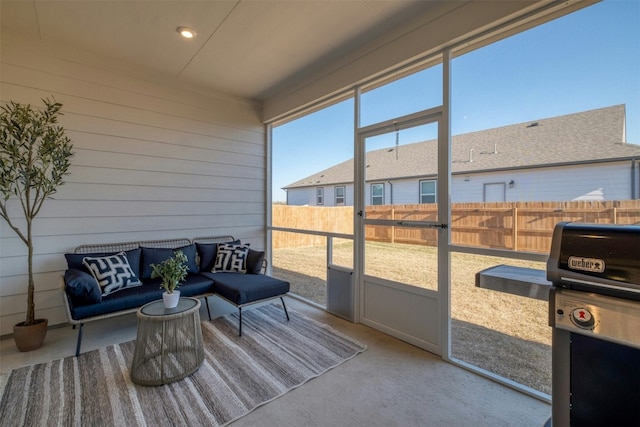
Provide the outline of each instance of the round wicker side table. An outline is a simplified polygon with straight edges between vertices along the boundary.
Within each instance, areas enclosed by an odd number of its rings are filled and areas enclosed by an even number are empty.
[[[134,383],[147,386],[156,386],[170,383],[182,379],[198,370],[204,360],[204,354],[202,342],[202,332],[199,313],[200,301],[193,298],[180,298],[178,306],[172,309],[166,309],[162,300],[154,301],[143,306],[137,311],[138,323],[137,335],[131,371],[131,378]]]

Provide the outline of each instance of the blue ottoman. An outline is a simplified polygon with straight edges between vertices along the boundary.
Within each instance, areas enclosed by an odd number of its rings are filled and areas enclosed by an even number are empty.
[[[276,298],[280,298],[287,320],[290,320],[283,297],[290,291],[290,283],[286,281],[262,274],[252,274],[225,272],[210,273],[205,272],[201,274],[214,281],[213,291],[219,296],[239,308],[239,336],[242,336],[242,308],[249,305],[262,302]]]

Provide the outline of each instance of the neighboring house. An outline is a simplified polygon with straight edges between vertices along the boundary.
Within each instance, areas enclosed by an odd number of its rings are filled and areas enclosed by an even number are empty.
[[[640,197],[640,146],[626,143],[625,128],[625,105],[615,105],[610,107],[479,131],[452,137],[452,159],[451,202],[603,200],[635,199]],[[367,205],[436,203],[437,155],[437,141],[431,140],[399,146],[378,150],[367,153],[366,183],[365,188]],[[353,205],[353,160],[349,160],[295,182],[285,187],[288,205]]]

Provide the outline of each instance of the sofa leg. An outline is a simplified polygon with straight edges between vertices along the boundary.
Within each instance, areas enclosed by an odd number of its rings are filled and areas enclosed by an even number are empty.
[[[280,297],[280,299],[282,303],[287,320],[288,322],[290,319],[288,313],[283,297]]]
[[[242,307],[239,307],[239,337],[243,336],[242,335]]]
[[[205,300],[208,314],[209,321],[211,321],[210,307],[209,306],[208,296],[205,296]]]
[[[76,350],[75,357],[78,357],[80,353],[81,344],[82,338],[83,328],[84,324],[82,322],[79,326],[78,330],[78,334]]]

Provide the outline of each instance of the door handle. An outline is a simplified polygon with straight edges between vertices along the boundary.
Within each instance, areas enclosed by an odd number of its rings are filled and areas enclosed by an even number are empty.
[[[429,224],[428,227],[430,228],[434,228],[447,229],[448,227],[448,225],[446,224],[440,223],[442,224]]]

